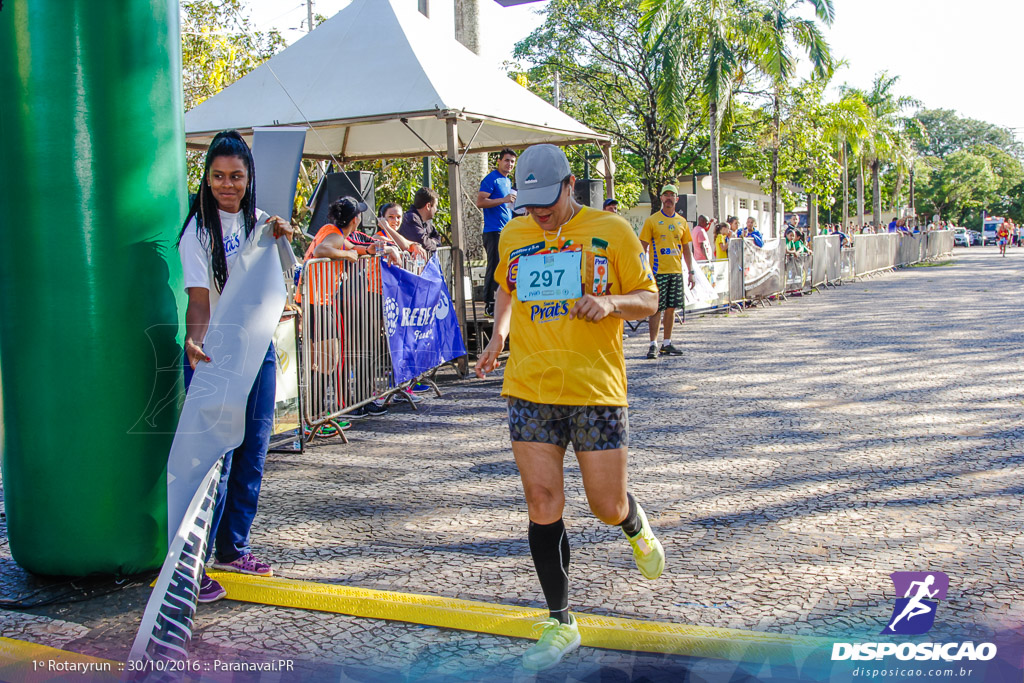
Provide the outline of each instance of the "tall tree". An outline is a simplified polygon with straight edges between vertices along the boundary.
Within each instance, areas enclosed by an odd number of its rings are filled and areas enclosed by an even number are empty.
[[[976,145],[989,144],[1013,156],[1020,158],[1024,157],[1024,147],[1016,138],[1012,130],[982,121],[960,117],[953,110],[937,109],[921,109],[913,117],[922,124],[928,135],[927,142],[917,143],[921,153],[926,156],[944,157],[949,153],[960,150],[968,150]]]
[[[731,102],[735,81],[742,76],[743,48],[745,35],[744,8],[740,0],[710,0],[694,5],[686,0],[642,0],[641,9],[645,13],[640,26],[657,42],[649,47],[669,62],[681,63],[688,51],[696,50],[701,58],[697,66],[700,71],[702,100],[707,112],[709,143],[708,148],[712,187],[712,216],[720,219],[720,175],[719,152],[722,118]],[[669,79],[659,96],[662,106],[670,106],[678,97],[677,89],[683,82],[679,79]],[[684,31],[687,23],[691,28],[691,34]],[[687,15],[691,21],[683,21]]]
[[[540,9],[545,22],[515,48],[514,57],[536,65],[530,70],[530,87],[544,95],[555,71],[559,72],[562,109],[595,130],[610,135],[620,149],[633,158],[650,200],[656,204],[660,185],[674,180],[676,167],[690,147],[700,138],[703,117],[691,109],[691,103],[699,101],[701,85],[697,64],[700,54],[690,45],[682,47],[668,35],[673,32],[692,37],[692,14],[684,12],[652,27],[641,27],[640,0],[551,0]]]
[[[900,76],[891,76],[884,71],[875,76],[870,92],[844,87],[845,92],[858,94],[867,105],[871,113],[871,123],[867,140],[862,157],[862,165],[866,162],[872,173],[872,190],[873,220],[876,225],[881,223],[881,195],[880,174],[882,164],[894,157],[895,151],[905,144],[901,138],[905,130],[903,111],[908,108],[919,104],[916,99],[906,96],[896,96],[894,89]]]
[[[863,100],[855,94],[848,93],[837,102],[825,106],[825,134],[835,147],[842,174],[842,225],[845,229],[849,223],[849,167],[848,150],[859,157],[862,144],[867,138],[870,122],[870,112]]]
[[[186,112],[248,73],[285,47],[284,38],[275,30],[262,32],[255,29],[248,18],[244,0],[182,0],[180,7],[184,104]],[[202,174],[202,152],[188,152],[189,186],[192,191],[196,190]]]
[[[782,92],[794,75],[797,61],[792,47],[797,47],[808,56],[815,77],[822,80],[830,78],[834,67],[829,46],[815,20],[798,17],[796,11],[801,5],[808,4],[813,8],[816,19],[826,26],[831,26],[835,13],[832,0],[762,0],[763,4],[758,9],[759,20],[751,37],[755,50],[755,60],[759,68],[772,82],[773,139],[772,144],[771,219],[774,227],[778,222],[778,169],[781,120]]]
[[[947,155],[941,162],[938,168],[930,174],[925,185],[926,209],[948,219],[951,218],[960,222],[969,211],[986,207],[993,197],[993,189],[997,183],[997,177],[993,171],[991,162],[984,156],[965,150],[958,150]]]

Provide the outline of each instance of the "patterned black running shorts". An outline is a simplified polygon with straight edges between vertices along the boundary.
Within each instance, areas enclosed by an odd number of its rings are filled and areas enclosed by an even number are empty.
[[[659,294],[658,312],[671,308],[672,309],[682,309],[684,305],[683,275],[680,273],[657,273],[655,279]]]
[[[628,447],[628,408],[624,406],[573,406],[535,403],[509,396],[508,415],[511,441],[546,443],[565,448],[571,442],[576,452],[598,451]]]

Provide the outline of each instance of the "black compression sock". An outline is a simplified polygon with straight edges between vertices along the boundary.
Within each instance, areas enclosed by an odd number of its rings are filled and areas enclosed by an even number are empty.
[[[550,524],[538,524],[530,521],[528,536],[531,553],[544,595],[552,617],[558,619],[560,623],[569,623],[568,602],[568,573],[570,549],[563,520]]]
[[[628,510],[626,518],[619,525],[627,535],[631,538],[637,535],[641,531],[642,527],[637,510],[637,504],[632,494],[627,492]]]

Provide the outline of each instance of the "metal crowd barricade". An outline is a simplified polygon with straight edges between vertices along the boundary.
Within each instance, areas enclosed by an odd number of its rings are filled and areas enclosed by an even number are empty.
[[[836,284],[841,278],[840,256],[841,246],[841,237],[836,234],[814,236],[813,242],[812,277],[811,282],[812,287]]]
[[[393,386],[390,354],[383,324],[381,257],[362,257],[356,262],[333,261],[329,259],[310,259],[303,265],[299,295],[302,311],[302,418],[309,431],[305,439],[315,438],[328,424],[338,429],[337,418],[378,398],[385,398],[398,390]]]
[[[853,246],[841,249],[841,261],[840,276],[842,280],[854,280],[857,274],[856,270],[855,255],[855,251]]]
[[[786,276],[785,293],[790,294],[801,293],[811,289],[811,278],[812,258],[811,254],[803,253],[799,254],[791,253],[787,253],[785,258]]]
[[[929,260],[943,258],[952,256],[954,243],[953,238],[954,233],[950,230],[944,230],[925,233],[926,243],[926,255]]]

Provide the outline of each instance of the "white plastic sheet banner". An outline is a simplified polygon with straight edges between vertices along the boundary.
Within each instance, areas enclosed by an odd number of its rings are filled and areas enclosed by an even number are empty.
[[[210,469],[189,505],[186,515],[187,523],[182,524],[169,549],[168,556],[157,579],[128,659],[143,664],[132,669],[132,673],[125,676],[129,680],[148,680],[161,672],[157,666],[147,666],[147,662],[163,662],[186,659],[193,626],[199,582],[202,576],[209,539],[217,485],[221,475],[223,459],[219,458]]]
[[[743,239],[744,251],[743,255],[744,281],[746,298],[760,298],[782,293],[785,281],[784,268],[785,251],[784,243],[778,238],[765,240],[763,248],[758,248],[752,239]]]
[[[279,323],[274,335],[274,345],[277,359],[276,370],[276,389],[274,427],[272,433],[275,435],[297,429],[299,421],[298,400],[299,392],[297,347],[295,317],[289,317]]]
[[[181,414],[169,456],[167,470],[169,551],[150,599],[129,658],[136,662],[151,659],[181,659],[185,657],[207,543],[196,543],[197,535],[208,541],[211,504],[207,505],[205,494],[216,482],[221,458],[242,443],[247,399],[270,345],[286,299],[279,252],[269,226],[264,222],[256,227],[234,263],[205,337],[204,349],[212,362],[197,365]],[[167,641],[168,625],[173,623],[176,639]]]
[[[278,216],[288,221],[292,217],[299,170],[306,133],[305,128],[287,127],[255,127],[253,134],[252,152],[256,169],[256,197],[259,208],[272,216]],[[278,243],[282,269],[287,276],[291,276],[298,261],[287,242],[281,239]]]
[[[706,269],[707,263],[695,262],[695,271],[694,275],[695,283],[694,289],[690,289],[688,281],[688,275],[684,272],[684,288],[685,310],[690,311],[708,310],[718,305],[718,296],[713,283],[709,276],[708,270],[712,271],[710,277],[714,278],[714,268]]]

